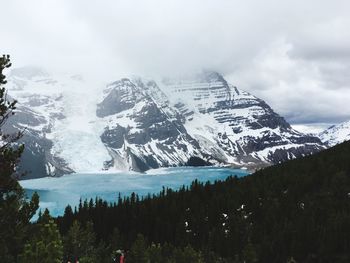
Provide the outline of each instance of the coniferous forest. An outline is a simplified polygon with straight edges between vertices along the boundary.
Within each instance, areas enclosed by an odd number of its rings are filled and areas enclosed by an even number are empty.
[[[350,142],[346,142],[318,154],[261,170],[243,178],[231,177],[225,181],[212,184],[203,184],[195,181],[188,189],[184,187],[177,192],[166,188],[157,196],[149,196],[141,200],[136,194],[112,204],[108,204],[99,199],[82,202],[74,212],[71,207],[67,207],[64,215],[56,220],[62,235],[69,235],[76,224],[89,227],[100,244],[112,244],[116,242],[120,248],[127,249],[133,252],[137,244],[141,243],[148,262],[165,262],[177,250],[193,251],[197,261],[189,262],[349,262],[350,258]],[[188,262],[179,260],[174,262]]]
[[[125,252],[125,263],[158,262],[319,262],[350,262],[350,142],[346,142],[317,154],[257,171],[253,174],[239,179],[234,174],[226,180],[211,184],[194,181],[190,187],[183,187],[178,190],[164,189],[158,195],[143,197],[133,194],[126,198],[119,198],[113,203],[108,203],[100,199],[81,201],[78,207],[67,207],[62,217],[52,218],[47,210],[39,214],[39,219],[35,222],[29,222],[38,209],[39,196],[35,194],[28,200],[16,179],[16,166],[24,147],[15,143],[22,134],[8,135],[1,130],[1,136],[4,142],[0,148],[0,227],[0,262],[89,262],[118,262],[119,250]],[[16,101],[11,101],[7,98],[5,88],[1,87],[0,94],[0,129],[16,108]],[[8,56],[2,56],[0,62],[0,84],[5,85],[6,81],[2,71],[11,65]]]

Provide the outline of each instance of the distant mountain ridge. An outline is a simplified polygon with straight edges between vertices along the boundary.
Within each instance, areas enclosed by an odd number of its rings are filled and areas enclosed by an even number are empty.
[[[325,147],[317,137],[297,132],[262,100],[229,84],[221,75],[215,72],[204,72],[184,79],[165,79],[159,82],[140,78],[122,79],[114,82],[101,89],[79,77],[73,76],[56,78],[39,69],[24,69],[13,70],[9,77],[9,93],[21,103],[18,118],[11,124],[15,128],[26,127],[28,131],[24,138],[27,143],[26,155],[41,164],[42,168],[28,177],[57,176],[71,172],[89,172],[103,169],[108,170],[125,170],[144,171],[152,168],[188,165],[195,159],[198,164],[231,165],[238,167],[262,167],[314,153]],[[32,161],[25,163],[23,169],[32,170]]]
[[[346,121],[337,125],[334,125],[330,127],[324,131],[319,134],[319,136],[322,142],[323,142],[329,146],[333,146],[337,144],[341,143],[345,141],[350,140],[350,121]]]

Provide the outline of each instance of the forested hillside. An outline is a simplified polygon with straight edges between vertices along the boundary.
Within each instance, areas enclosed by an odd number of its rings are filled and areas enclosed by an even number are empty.
[[[112,205],[98,199],[82,202],[76,210],[67,206],[64,217],[56,218],[62,235],[66,236],[71,234],[75,219],[83,226],[87,225],[96,237],[96,243],[102,244],[111,251],[118,249],[131,250],[126,255],[130,262],[346,262],[350,260],[350,142],[346,142],[332,148],[312,156],[291,161],[261,170],[243,178],[231,177],[225,181],[212,184],[193,183],[189,189],[183,188],[178,191],[164,189],[159,195],[140,199],[137,195],[118,200]],[[192,261],[187,261],[185,255],[194,257]]]

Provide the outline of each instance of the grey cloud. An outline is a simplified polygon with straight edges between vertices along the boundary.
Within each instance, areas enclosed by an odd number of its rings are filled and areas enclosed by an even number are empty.
[[[36,0],[28,1],[13,0],[1,2],[3,20],[8,22],[0,24],[1,40],[1,53],[11,53],[15,67],[27,64],[37,64],[49,69],[92,76],[103,81],[109,81],[122,76],[133,74],[157,77],[186,73],[204,68],[218,71],[226,75],[232,83],[263,98],[278,112],[294,123],[325,121],[336,122],[350,118],[350,108],[347,103],[350,99],[350,78],[348,73],[350,66],[350,2],[346,0],[323,1],[315,0],[304,1],[298,0],[244,0],[134,0],[130,1],[114,0],[96,1],[74,0]]]

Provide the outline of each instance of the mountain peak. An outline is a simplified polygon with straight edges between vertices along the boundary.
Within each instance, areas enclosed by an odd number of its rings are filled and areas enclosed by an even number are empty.
[[[330,146],[333,146],[337,144],[341,143],[345,141],[350,140],[350,121],[346,121],[337,125],[333,125],[328,128],[324,131],[319,134],[319,136],[324,143]]]
[[[198,77],[204,81],[210,82],[219,81],[227,83],[223,76],[219,73],[215,71],[209,70],[203,70],[201,73],[197,74]]]

